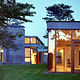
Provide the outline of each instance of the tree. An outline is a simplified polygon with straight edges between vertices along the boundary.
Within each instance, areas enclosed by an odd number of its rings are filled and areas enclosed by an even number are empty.
[[[25,3],[27,4],[20,3],[16,3],[16,1],[14,0],[0,0],[0,45],[1,45],[6,48],[13,47],[13,45],[16,46],[16,43],[15,45],[14,41],[16,38],[16,36],[14,35],[12,35],[12,33],[8,31],[8,26],[11,19],[15,19],[25,22],[32,22],[32,20],[29,20],[25,17],[28,16],[34,16],[35,12],[31,11],[31,9],[35,9],[35,7],[31,4]]]
[[[59,21],[73,21],[74,19],[72,15],[73,12],[74,14],[74,11],[70,9],[71,7],[71,6],[63,4],[54,4],[54,5],[47,7],[46,6],[47,14],[47,19],[54,19],[55,18]]]
[[[74,11],[70,9],[72,7],[68,5],[66,5],[62,3],[63,4],[55,4],[51,6],[47,7],[46,6],[47,13],[47,17],[43,18],[44,19],[47,21],[74,21],[74,19],[72,15],[73,12],[74,14]],[[48,33],[42,37],[47,38],[48,38]]]

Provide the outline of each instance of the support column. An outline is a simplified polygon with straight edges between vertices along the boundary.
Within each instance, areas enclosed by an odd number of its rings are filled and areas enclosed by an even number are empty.
[[[74,73],[74,51],[73,38],[73,30],[71,30],[71,72]]]

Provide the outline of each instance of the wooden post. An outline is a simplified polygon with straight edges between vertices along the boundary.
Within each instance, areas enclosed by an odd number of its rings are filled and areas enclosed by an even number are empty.
[[[38,51],[38,65],[40,62],[40,53]]]
[[[74,70],[74,51],[73,38],[73,30],[71,30],[71,71],[73,74]]]
[[[56,29],[55,31],[55,73],[56,71]]]
[[[50,71],[53,67],[53,53],[49,53],[48,56],[48,71]]]

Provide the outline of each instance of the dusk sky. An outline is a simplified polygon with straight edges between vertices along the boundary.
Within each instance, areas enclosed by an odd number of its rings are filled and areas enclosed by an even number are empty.
[[[46,25],[46,21],[45,21],[41,18],[46,17],[46,11],[45,7],[52,6],[54,4],[62,3],[67,4],[73,7],[71,9],[74,11],[73,16],[76,21],[79,21],[80,19],[80,0],[16,0],[16,1],[24,3],[26,3],[26,2],[34,5],[35,6],[35,10],[34,10],[36,13],[34,17],[30,17],[29,19],[30,19],[34,22],[30,23],[24,23],[25,28],[26,26],[25,31],[25,35],[28,36],[38,36],[46,46],[47,44],[47,39],[45,39],[44,40],[43,35],[45,35],[47,27]]]

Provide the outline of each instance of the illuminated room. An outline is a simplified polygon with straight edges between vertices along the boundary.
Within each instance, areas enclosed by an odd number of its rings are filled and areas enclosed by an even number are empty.
[[[80,25],[79,27],[80,23],[80,22],[61,22],[55,21],[57,22],[50,21],[52,22],[48,21],[47,23],[48,35],[48,72],[72,72],[72,73],[76,72],[76,73],[80,72]],[[76,28],[75,26],[76,24]]]

